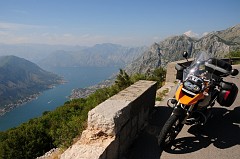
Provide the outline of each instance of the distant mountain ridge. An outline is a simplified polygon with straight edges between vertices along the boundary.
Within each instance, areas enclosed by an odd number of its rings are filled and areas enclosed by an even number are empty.
[[[77,67],[81,66],[86,67],[92,66],[93,67],[101,67],[112,66],[123,67],[127,64],[131,62],[139,56],[146,50],[147,50],[147,47],[125,47],[117,44],[105,43],[103,44],[97,44],[91,47],[89,47],[82,49],[78,51],[73,51],[59,50],[54,52],[45,58],[41,60],[38,64],[43,67],[47,66],[50,67]]]
[[[39,44],[6,44],[0,43],[0,56],[15,55],[13,56],[21,57],[30,61],[36,63],[48,56],[51,53],[57,50],[62,50],[75,51],[80,50],[86,48],[86,47],[76,45],[76,46],[61,45],[57,45]]]
[[[30,98],[28,100],[33,97],[40,92],[47,89],[51,88],[53,85],[58,84],[62,82],[62,78],[52,73],[45,71],[35,64],[25,59],[14,56],[0,56],[0,110],[0,114],[5,111],[6,111],[15,105],[17,105],[26,100],[26,98]],[[8,105],[8,107],[4,106]]]
[[[231,51],[240,50],[240,24],[229,28],[225,30],[217,31],[208,34],[199,39],[192,38],[185,35],[182,35],[170,37],[158,43],[155,43],[146,51],[139,57],[130,64],[126,66],[125,70],[128,74],[141,73],[146,73],[151,70],[161,66],[164,67],[166,66],[168,62],[179,60],[183,59],[182,54],[183,51],[188,51],[188,52],[192,58],[198,51],[205,51],[209,54],[220,58],[225,56]]]
[[[143,46],[137,47],[128,47],[117,44],[107,43],[97,44],[93,46],[83,46],[75,45],[77,46],[65,45],[59,45],[37,44],[6,44],[0,43],[0,56],[14,55],[28,60],[32,62],[36,63],[44,69],[48,69],[52,67],[104,67],[109,66],[124,67],[135,59],[147,50],[147,47]]]

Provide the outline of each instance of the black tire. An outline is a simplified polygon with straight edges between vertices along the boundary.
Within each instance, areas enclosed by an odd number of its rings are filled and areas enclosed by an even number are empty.
[[[161,131],[158,137],[158,142],[159,146],[163,147],[163,148],[170,145],[175,139],[183,127],[183,124],[180,122],[182,121],[180,116],[178,116],[174,114],[169,117],[169,118],[166,122]]]

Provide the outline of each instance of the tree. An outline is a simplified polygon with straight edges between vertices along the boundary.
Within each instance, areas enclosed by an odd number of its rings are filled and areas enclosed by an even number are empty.
[[[130,77],[124,70],[120,69],[119,74],[116,79],[115,84],[109,87],[100,89],[94,93],[85,98],[75,99],[67,102],[53,111],[46,112],[45,111],[41,117],[32,119],[16,128],[8,130],[4,132],[0,132],[0,158],[35,158],[42,155],[46,152],[55,147],[67,147],[71,145],[74,139],[83,131],[86,126],[87,116],[88,112],[99,104],[112,96],[116,94],[123,89],[129,86],[136,81],[145,79],[150,80],[154,80],[158,82],[160,86],[165,79],[165,75],[166,71],[162,68],[158,68],[147,75],[145,74],[137,74]]]
[[[132,81],[131,81],[129,76],[124,70],[120,69],[120,72],[117,76],[115,83],[118,87],[120,90],[121,90],[131,85],[132,83]]]

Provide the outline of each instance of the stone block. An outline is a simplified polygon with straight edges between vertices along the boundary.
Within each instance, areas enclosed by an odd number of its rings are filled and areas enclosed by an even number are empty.
[[[107,157],[102,159],[118,159],[119,151],[119,139],[117,138],[116,137],[115,141],[110,144],[106,150],[107,154]]]
[[[116,130],[120,129],[122,125],[126,123],[130,116],[127,108],[125,108],[129,105],[130,101],[120,100],[106,100],[106,101],[100,104],[96,107],[90,111],[89,110],[88,117],[88,129],[91,129],[100,130],[104,132],[109,135],[114,135],[116,134]]]
[[[116,135],[121,129],[124,124],[133,116],[138,114],[138,113],[141,109],[142,104],[145,100],[142,98],[144,93],[145,94],[149,94],[148,93],[152,94],[156,93],[156,82],[150,81],[139,81],[122,91],[116,95],[110,98],[93,109],[88,113],[88,129],[93,129],[102,131],[108,135]],[[155,100],[155,96],[149,97],[153,99],[151,100]],[[153,106],[148,105],[153,108],[154,104],[153,103]]]
[[[130,137],[134,139],[135,139],[136,135],[137,137],[138,127],[138,116],[134,116],[131,121],[131,125],[132,123],[131,128],[131,132]]]
[[[156,82],[150,81],[139,81],[100,104],[88,113],[88,128],[83,132],[80,140],[70,148],[62,154],[61,158],[66,159],[74,158],[85,159],[93,159],[98,158],[105,159],[114,159],[121,158],[126,152],[130,145],[137,135],[139,128],[143,127],[146,120],[148,119],[149,111],[154,106],[155,102],[156,88]]]

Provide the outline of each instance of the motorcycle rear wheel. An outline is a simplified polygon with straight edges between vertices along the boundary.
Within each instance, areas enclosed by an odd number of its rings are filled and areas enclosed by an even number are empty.
[[[171,145],[171,144],[175,139],[183,127],[184,124],[181,123],[181,117],[174,114],[172,114],[166,122],[161,131],[158,137],[158,142],[159,146],[163,147],[163,148],[167,146]]]

